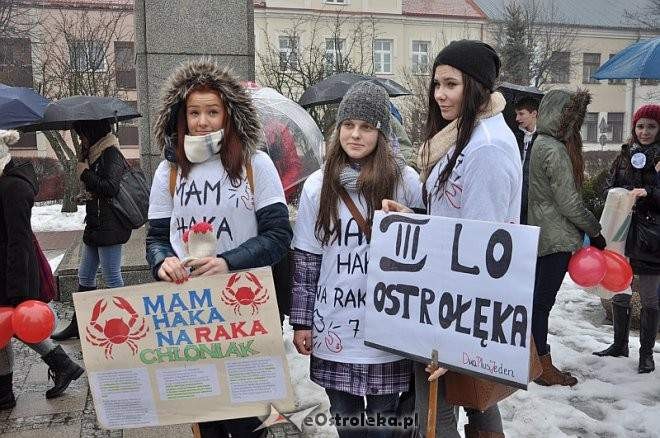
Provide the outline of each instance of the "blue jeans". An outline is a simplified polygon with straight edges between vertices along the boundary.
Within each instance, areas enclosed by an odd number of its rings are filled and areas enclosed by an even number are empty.
[[[96,247],[87,245],[83,243],[81,251],[80,264],[78,275],[80,285],[89,288],[96,288],[96,275],[99,265],[101,266],[102,276],[108,288],[122,287],[124,284],[121,272],[121,266],[122,244],[108,246]]]
[[[362,412],[366,415],[374,417],[379,413],[381,416],[392,417],[396,416],[396,411],[399,395],[398,393],[379,395],[366,395],[366,411],[365,408],[365,397],[351,394],[347,392],[326,388],[326,392],[329,398],[330,404],[330,411],[333,416],[348,417],[354,417],[360,420]],[[391,438],[394,433],[394,429],[384,426],[368,428],[360,428],[354,426],[350,426],[350,419],[346,419],[346,427],[337,426],[337,430],[340,438]]]

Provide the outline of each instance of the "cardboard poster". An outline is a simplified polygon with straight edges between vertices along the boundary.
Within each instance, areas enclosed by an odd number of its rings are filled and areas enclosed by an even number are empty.
[[[368,276],[365,344],[429,362],[433,348],[437,350],[441,366],[524,389],[528,384],[533,293],[539,229],[535,227],[428,216],[376,212],[374,219]]]
[[[180,285],[163,282],[73,294],[73,298],[78,321],[84,360],[99,421],[102,426],[109,429],[165,425],[267,415],[272,404],[283,412],[293,410],[293,394],[283,343],[274,287],[270,268],[259,268],[253,270],[193,279]]]

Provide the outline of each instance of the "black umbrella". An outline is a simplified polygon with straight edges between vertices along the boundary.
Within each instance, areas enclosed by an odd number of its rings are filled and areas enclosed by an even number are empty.
[[[411,92],[396,82],[389,79],[385,79],[376,77],[353,73],[338,73],[327,78],[319,82],[306,90],[301,97],[298,102],[301,106],[306,108],[319,105],[335,103],[339,103],[350,87],[357,82],[364,81],[371,81],[383,87],[387,92],[390,97],[394,97],[413,94]]]
[[[540,89],[530,86],[524,86],[506,82],[503,82],[496,90],[501,92],[505,98],[506,104],[503,115],[507,124],[513,132],[516,132],[518,125],[516,121],[515,104],[517,101],[525,97],[530,97],[539,101],[541,100],[544,94]]]
[[[21,130],[25,132],[35,131],[56,130],[67,130],[72,128],[73,122],[91,120],[101,120],[108,119],[113,122],[127,120],[140,117],[140,114],[129,104],[117,98],[111,97],[89,96],[71,96],[51,103],[47,106],[42,119],[38,122],[22,127]]]

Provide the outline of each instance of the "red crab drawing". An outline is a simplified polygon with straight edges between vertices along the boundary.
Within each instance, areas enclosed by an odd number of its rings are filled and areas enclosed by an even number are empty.
[[[114,346],[125,343],[129,346],[134,356],[137,352],[138,348],[134,341],[143,338],[147,335],[149,328],[146,323],[146,319],[143,316],[140,326],[135,326],[138,319],[138,314],[127,300],[121,297],[113,296],[113,302],[116,307],[128,313],[130,318],[127,324],[122,318],[114,318],[108,319],[102,324],[98,322],[99,318],[107,308],[107,304],[105,299],[98,300],[93,308],[92,317],[86,329],[87,333],[86,339],[93,345],[105,348],[105,357],[108,359],[113,359],[112,352]]]
[[[239,287],[236,291],[232,288],[240,278],[240,274],[236,273],[231,276],[225,288],[221,294],[221,298],[224,303],[233,307],[236,314],[242,316],[241,310],[241,306],[249,306],[252,312],[251,315],[258,313],[258,306],[268,301],[269,297],[268,292],[261,284],[258,279],[254,274],[247,272],[245,275],[251,283],[255,284],[255,289],[245,286]]]

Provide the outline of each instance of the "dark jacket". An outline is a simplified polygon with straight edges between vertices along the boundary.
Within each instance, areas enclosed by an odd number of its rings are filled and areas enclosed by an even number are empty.
[[[120,151],[115,147],[108,147],[101,155],[89,168],[82,172],[80,179],[84,183],[85,189],[93,195],[86,203],[86,225],[83,236],[84,243],[90,246],[99,247],[126,243],[130,238],[131,230],[124,227],[113,211],[110,202],[111,198],[118,193],[120,182],[124,172],[128,165]]]
[[[612,164],[604,185],[604,192],[606,196],[608,190],[615,187],[622,187],[630,190],[636,188],[644,188],[647,192],[647,196],[638,198],[633,209],[633,218],[631,227],[635,227],[635,222],[648,218],[656,231],[656,235],[660,235],[660,177],[655,169],[655,164],[660,157],[660,143],[656,143],[641,148],[636,145],[623,145],[621,151]],[[660,243],[655,238],[653,242],[641,241],[634,238],[634,233],[630,232],[629,238],[626,242],[626,254],[629,258],[635,274],[660,274]],[[646,165],[641,169],[636,169],[631,164],[631,156],[638,152],[643,153],[646,157]]]
[[[539,134],[534,143],[530,159],[528,203],[528,224],[541,227],[538,253],[539,257],[558,252],[573,252],[582,246],[584,232],[591,236],[596,236],[600,233],[601,225],[591,212],[586,208],[580,192],[576,186],[571,163],[565,144],[566,139],[576,135],[582,124],[590,98],[587,92],[572,93],[564,90],[551,90],[543,98],[540,105],[537,129]]]
[[[256,151],[262,135],[258,114],[248,94],[240,84],[228,71],[209,61],[188,62],[175,71],[165,83],[163,91],[164,98],[155,127],[155,139],[169,162],[176,162],[173,148],[176,143],[176,128],[177,112],[191,88],[203,85],[219,91],[222,96],[228,115],[232,117],[247,160]],[[287,206],[281,203],[276,203],[262,208],[256,212],[258,235],[249,239],[236,248],[217,255],[226,261],[230,271],[277,264],[286,253],[291,241],[292,235]],[[170,243],[170,218],[149,220],[149,227],[146,242],[146,257],[155,279],[159,280],[157,273],[164,259],[175,254]]]
[[[525,154],[524,147],[524,132],[517,128],[514,132],[519,148],[522,164],[523,180],[521,198],[521,207],[520,224],[527,224],[528,191],[529,189],[529,167],[532,149],[534,142],[538,135],[538,131],[534,132],[532,138]]]
[[[12,159],[6,166],[0,180],[0,306],[10,305],[14,306],[27,299],[38,299],[40,284],[38,263],[32,237],[32,231],[30,222],[31,212],[38,189],[34,168],[30,163],[16,164]]]

